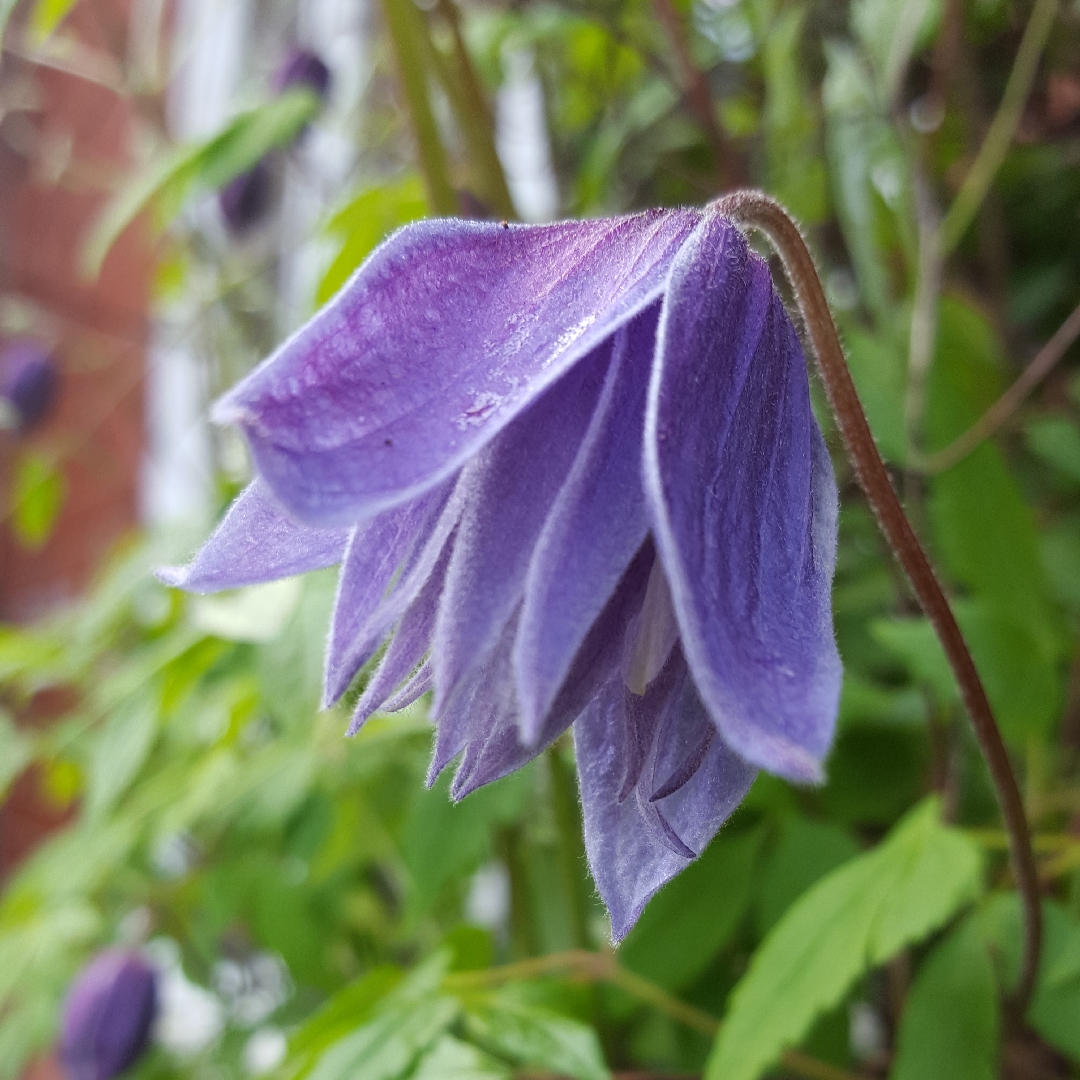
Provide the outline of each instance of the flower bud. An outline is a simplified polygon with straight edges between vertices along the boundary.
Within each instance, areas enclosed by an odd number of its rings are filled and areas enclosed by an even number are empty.
[[[280,94],[293,87],[308,87],[321,99],[325,99],[329,90],[330,74],[328,67],[319,56],[309,50],[293,49],[278,69],[273,80],[273,87],[276,94]]]
[[[60,1055],[71,1080],[111,1080],[135,1062],[146,1049],[157,1006],[157,994],[154,968],[138,953],[129,950],[111,949],[99,953],[80,973],[69,990],[64,1009],[60,1042]]]
[[[55,396],[57,376],[55,364],[51,355],[40,343],[27,339],[10,342],[0,352],[0,427],[9,427],[24,433],[35,425],[47,414]]]
[[[274,184],[269,160],[264,157],[249,170],[230,181],[218,194],[219,207],[229,231],[235,235],[241,235],[257,224],[265,215],[271,204]]]

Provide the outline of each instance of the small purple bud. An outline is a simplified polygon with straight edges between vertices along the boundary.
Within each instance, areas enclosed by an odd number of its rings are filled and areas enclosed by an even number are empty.
[[[219,191],[218,200],[222,215],[230,231],[235,235],[244,234],[264,217],[270,206],[273,194],[273,177],[268,158],[262,158],[248,171],[236,177]]]
[[[39,422],[47,413],[55,397],[57,375],[55,363],[49,351],[36,341],[24,339],[8,343],[0,353],[0,427],[12,427],[23,433]]]
[[[135,1062],[146,1048],[156,1011],[157,995],[154,969],[139,953],[129,950],[111,949],[99,953],[82,971],[71,986],[65,1003],[60,1041],[60,1056],[72,1080],[111,1080]]]
[[[319,56],[310,50],[292,49],[273,77],[273,88],[276,94],[280,94],[293,87],[308,87],[321,99],[325,99],[329,90],[330,78],[329,69]]]

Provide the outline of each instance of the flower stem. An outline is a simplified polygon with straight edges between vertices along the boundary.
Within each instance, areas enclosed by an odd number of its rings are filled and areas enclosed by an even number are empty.
[[[427,32],[422,15],[411,0],[383,0],[383,9],[388,33],[396,59],[402,87],[417,144],[419,163],[431,209],[438,216],[451,216],[457,213],[457,199],[450,181],[448,163],[428,94],[427,78],[419,60],[424,53],[422,38]]]
[[[780,255],[794,290],[832,410],[859,483],[890,546],[904,570],[943,647],[955,675],[981,749],[989,767],[1009,837],[1012,862],[1024,910],[1024,960],[1013,1004],[1022,1017],[1036,983],[1041,946],[1042,926],[1038,876],[1023,801],[995,718],[973,661],[941,587],[893,489],[857,395],[813,259],[796,224],[777,202],[759,191],[739,191],[710,204],[716,212],[763,232]]]
[[[445,977],[441,987],[448,993],[463,994],[490,989],[508,983],[567,973],[592,981],[604,981],[618,987],[630,996],[654,1008],[662,1014],[690,1029],[710,1037],[715,1036],[722,1024],[712,1015],[675,997],[659,986],[620,965],[613,953],[576,949],[527,959],[498,967],[452,974]],[[781,1063],[790,1071],[807,1080],[857,1080],[851,1073],[795,1049],[783,1052]]]

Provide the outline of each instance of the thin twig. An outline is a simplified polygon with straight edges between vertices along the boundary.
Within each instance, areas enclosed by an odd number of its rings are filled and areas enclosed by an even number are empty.
[[[912,463],[914,468],[930,474],[939,473],[955,465],[1001,428],[1012,416],[1035,388],[1053,369],[1080,335],[1080,304],[1077,306],[1016,380],[1002,395],[971,427],[940,451],[923,457],[916,456]]]
[[[719,189],[723,190],[746,183],[747,179],[741,159],[717,123],[713,109],[712,93],[705,75],[693,60],[682,19],[671,0],[653,0],[653,8],[667,35],[674,52],[687,101],[694,113],[710,146],[715,160]]]
[[[1011,858],[1023,904],[1025,931],[1023,962],[1014,1004],[1022,1017],[1035,985],[1040,955],[1042,930],[1039,882],[1024,806],[1009,757],[976,668],[941,587],[893,489],[857,395],[813,259],[795,223],[775,200],[757,191],[741,191],[717,200],[712,206],[717,212],[765,233],[781,257],[793,287],[829,401],[855,474],[884,534],[908,578],[949,659],[995,787],[1010,840]]]
[[[905,411],[905,429],[906,457],[917,457],[926,398],[926,385],[936,344],[938,303],[941,290],[943,259],[940,243],[940,215],[928,182],[920,169],[916,167],[914,179],[914,197],[919,239],[918,272],[910,326]]]
[[[1059,0],[1036,0],[1018,49],[1002,100],[981,147],[954,201],[942,222],[940,244],[942,253],[946,255],[955,248],[971,223],[1008,151],[1035,78],[1042,53],[1058,10]]]
[[[675,997],[655,984],[620,965],[613,953],[577,949],[527,959],[498,967],[448,975],[443,981],[443,989],[451,993],[468,993],[520,981],[570,972],[581,978],[608,982],[687,1028],[713,1038],[721,1028],[720,1022],[710,1014]],[[786,1068],[807,1080],[859,1080],[853,1074],[798,1051],[790,1050],[782,1053],[781,1062]]]

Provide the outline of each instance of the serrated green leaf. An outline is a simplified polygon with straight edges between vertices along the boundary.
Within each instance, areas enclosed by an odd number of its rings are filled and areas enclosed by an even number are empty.
[[[716,952],[737,928],[749,905],[752,874],[762,840],[761,831],[755,830],[732,836],[721,833],[699,858],[650,900],[639,920],[618,950],[620,963],[670,991],[686,985],[707,968]]]
[[[783,1051],[804,1037],[815,1019],[839,1003],[850,986],[864,971],[888,959],[904,946],[925,936],[977,895],[981,881],[981,853],[968,837],[940,823],[938,800],[930,798],[909,813],[879,847],[848,862],[818,882],[794,904],[757,950],[747,972],[733,992],[730,1009],[708,1062],[706,1080],[755,1080]]]
[[[419,1061],[410,1076],[410,1080],[511,1080],[512,1072],[507,1066],[474,1046],[449,1036],[443,1036]]]
[[[330,1046],[367,1021],[378,1003],[396,988],[403,979],[399,969],[387,966],[374,969],[355,982],[334,994],[324,1006],[291,1035],[289,1042],[289,1056],[284,1070],[290,1078],[302,1076],[311,1069],[320,1054]]]
[[[161,228],[176,216],[187,199],[200,192],[218,190],[234,178],[252,167],[269,151],[292,141],[318,110],[321,100],[309,89],[293,88],[269,102],[236,117],[223,131],[205,142],[173,148],[130,179],[109,203],[97,221],[79,261],[83,275],[92,278],[97,275],[111,247],[131,222],[152,203],[156,208],[156,225]]]
[[[542,1069],[578,1080],[611,1080],[598,1039],[592,1028],[547,1009],[516,1000],[511,993],[502,993],[483,1002],[470,1005],[466,1014],[466,1028],[472,1038],[483,1047],[522,1066]]]
[[[66,489],[64,477],[49,458],[35,453],[28,453],[20,458],[16,464],[11,496],[11,520],[13,529],[20,542],[31,549],[45,544],[51,534],[63,505]]]
[[[975,920],[970,920],[951,934],[924,960],[909,994],[899,1028],[896,1052],[889,1080],[994,1080],[998,1075],[998,998],[993,966]]]
[[[449,966],[449,954],[440,953],[426,961],[416,969],[379,1003],[372,1019],[330,1045],[316,1060],[311,1068],[295,1074],[313,1080],[353,1080],[360,1075],[366,1080],[397,1080],[408,1072],[421,1055],[444,1033],[460,1014],[461,1006],[457,999],[438,994],[438,987]]]
[[[762,938],[772,929],[792,904],[810,887],[825,875],[858,855],[859,847],[848,832],[830,823],[796,817],[785,822],[779,841],[764,862],[756,888],[756,926]]]

